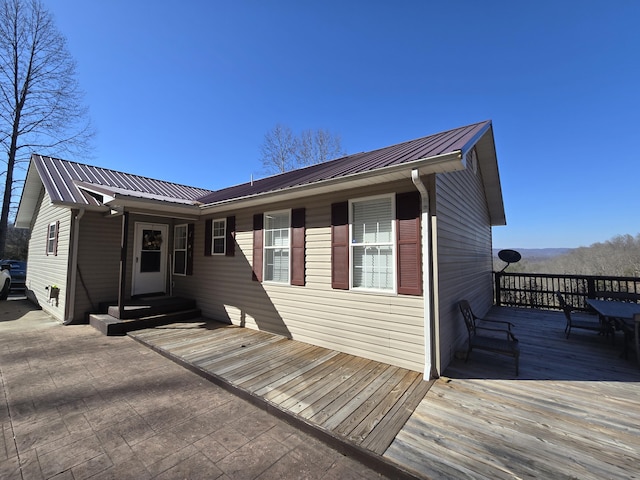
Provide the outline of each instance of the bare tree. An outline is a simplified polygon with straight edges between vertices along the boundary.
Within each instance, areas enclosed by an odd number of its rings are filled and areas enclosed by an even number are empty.
[[[266,173],[281,173],[295,168],[296,155],[295,157],[297,141],[295,136],[290,128],[281,124],[277,124],[274,128],[266,133],[261,148],[263,167]]]
[[[331,159],[345,155],[341,145],[341,139],[339,135],[335,135],[324,129],[312,130],[306,130],[296,136],[290,128],[278,123],[274,128],[266,133],[261,148],[263,167],[266,173],[271,174],[281,173],[305,166],[324,162]]]
[[[76,66],[67,49],[65,38],[56,28],[51,15],[39,0],[3,0],[0,4],[0,143],[7,154],[2,211],[0,217],[0,259],[4,255],[12,196],[16,182],[16,169],[27,163],[31,153],[35,151],[50,154],[70,153],[82,155],[89,151],[93,133],[86,110],[82,103],[83,96],[76,79]]]
[[[341,136],[332,134],[328,130],[322,129],[315,130],[317,131],[307,130],[303,131],[298,138],[296,153],[297,167],[321,163],[345,155],[341,145]]]

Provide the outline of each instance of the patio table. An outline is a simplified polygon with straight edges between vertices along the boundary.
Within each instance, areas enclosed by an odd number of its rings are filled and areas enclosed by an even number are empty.
[[[632,331],[635,341],[635,347],[638,364],[640,365],[640,316],[636,315],[640,313],[640,304],[619,301],[587,299],[587,304],[591,306],[606,321],[612,323],[615,328],[624,332],[625,337],[623,353],[626,359],[628,352],[628,336]]]

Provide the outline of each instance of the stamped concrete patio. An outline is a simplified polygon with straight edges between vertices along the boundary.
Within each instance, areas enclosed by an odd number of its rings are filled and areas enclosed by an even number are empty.
[[[283,421],[194,374],[127,337],[106,337],[88,325],[62,326],[24,300],[12,299],[0,304],[0,479],[7,479],[201,479],[372,479],[385,477],[292,427]]]

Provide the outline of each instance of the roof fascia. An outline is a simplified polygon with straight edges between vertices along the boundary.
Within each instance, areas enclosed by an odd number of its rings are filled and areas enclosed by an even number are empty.
[[[30,228],[32,219],[40,196],[40,193],[44,185],[37,170],[34,165],[33,157],[31,158],[19,204],[14,223],[15,228]]]
[[[128,210],[135,209],[142,209],[150,212],[173,213],[186,215],[190,217],[199,215],[200,209],[199,205],[174,203],[159,200],[117,195],[107,201],[106,196],[104,204],[114,211],[120,206]]]
[[[491,124],[488,124],[489,128],[485,130],[483,135],[476,140],[474,144],[470,145],[469,149],[476,147],[478,160],[489,211],[491,226],[497,226],[506,225],[506,217],[502,192],[494,139]]]

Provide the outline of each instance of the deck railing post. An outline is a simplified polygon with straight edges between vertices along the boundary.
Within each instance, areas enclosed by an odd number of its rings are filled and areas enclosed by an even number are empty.
[[[593,277],[588,277],[587,280],[587,298],[592,299],[594,299],[596,290],[595,285],[595,278]]]
[[[494,272],[495,294],[495,305],[500,306],[501,306],[501,281],[502,273],[500,272]]]

